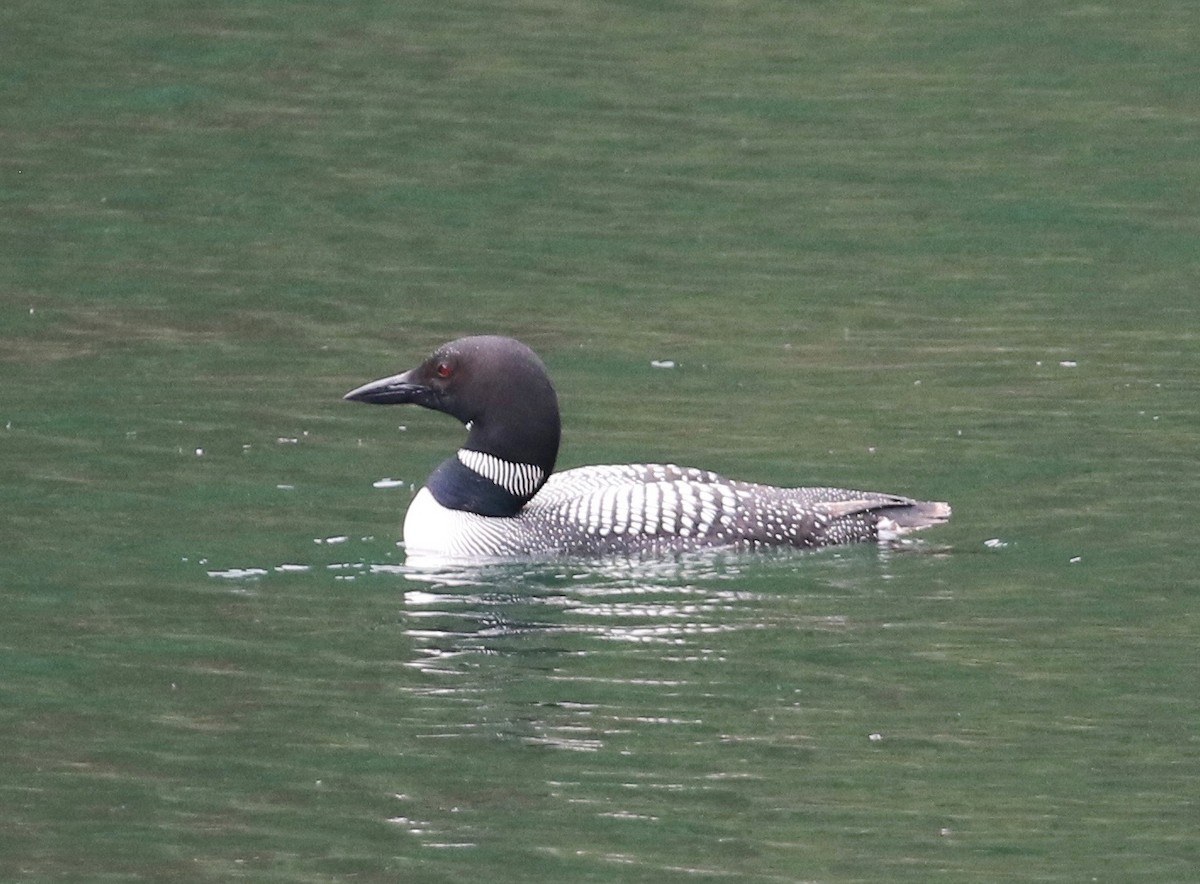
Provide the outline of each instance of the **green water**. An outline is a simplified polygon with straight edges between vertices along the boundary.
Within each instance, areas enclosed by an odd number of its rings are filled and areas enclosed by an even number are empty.
[[[0,12],[0,372],[0,880],[505,881],[1193,880],[1200,876],[1199,591],[1192,550],[1200,511],[1199,165],[1193,4],[726,3],[112,2],[93,4],[10,2]],[[853,485],[952,501],[955,519],[909,548],[417,573],[396,545],[407,495],[462,436],[441,414],[343,404],[346,389],[413,364],[439,342],[471,331],[516,334],[544,355],[564,401],[562,464],[673,460],[761,482]]]

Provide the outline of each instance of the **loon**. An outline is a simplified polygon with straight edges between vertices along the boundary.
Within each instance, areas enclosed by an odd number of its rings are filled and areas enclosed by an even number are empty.
[[[469,430],[464,445],[431,474],[410,505],[402,529],[407,556],[458,560],[620,554],[661,554],[723,547],[740,550],[774,547],[812,548],[862,541],[889,541],[913,531],[945,522],[952,511],[947,503],[919,501],[891,494],[822,487],[784,488],[731,480],[712,472],[666,464],[593,465],[554,472],[561,432],[557,395],[542,361],[527,345],[506,336],[470,336],[445,343],[415,369],[364,384],[344,395],[344,399],[374,404],[415,404],[456,417]]]

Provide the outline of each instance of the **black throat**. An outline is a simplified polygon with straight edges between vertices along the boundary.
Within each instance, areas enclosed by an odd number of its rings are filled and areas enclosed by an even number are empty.
[[[526,501],[493,481],[471,469],[461,462],[457,456],[453,456],[442,463],[427,480],[426,485],[437,502],[444,507],[485,516],[510,517],[517,514]]]

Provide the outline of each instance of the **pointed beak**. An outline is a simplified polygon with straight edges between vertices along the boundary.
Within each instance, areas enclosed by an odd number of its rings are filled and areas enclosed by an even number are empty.
[[[355,401],[381,405],[394,404],[421,403],[427,400],[432,391],[427,387],[413,380],[414,371],[404,373],[372,381],[352,390],[343,396],[344,400]]]

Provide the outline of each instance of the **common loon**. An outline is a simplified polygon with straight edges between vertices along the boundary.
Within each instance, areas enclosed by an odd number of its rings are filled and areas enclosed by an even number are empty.
[[[952,509],[947,503],[918,501],[896,495],[825,487],[784,488],[730,480],[710,471],[662,464],[595,465],[553,473],[560,441],[560,417],[556,393],[542,361],[529,347],[509,337],[471,336],[445,343],[418,367],[404,373],[372,381],[345,394],[344,399],[375,404],[415,404],[449,414],[464,423],[469,433],[462,447],[435,470],[415,496],[406,515],[403,531],[407,556],[461,559],[677,552],[707,548],[816,547],[862,541],[886,541],[948,520]]]

